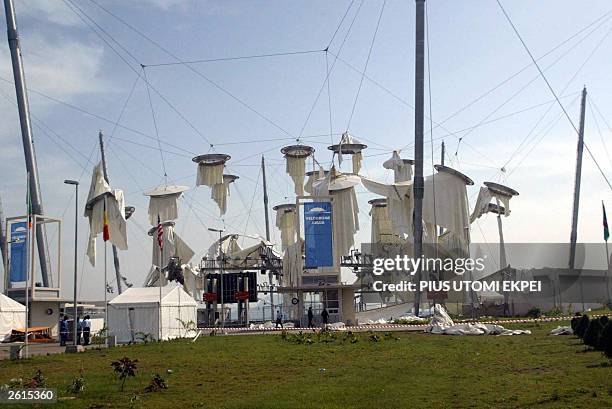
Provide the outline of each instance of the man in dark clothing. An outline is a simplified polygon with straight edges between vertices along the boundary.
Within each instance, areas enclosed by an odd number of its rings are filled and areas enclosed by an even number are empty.
[[[66,341],[68,334],[68,324],[66,315],[63,315],[61,319],[59,324],[60,340],[60,346],[64,346],[66,345]]]
[[[88,315],[87,314],[82,322],[83,332],[84,345],[86,346],[90,344],[90,335],[91,325],[90,316]]]
[[[81,317],[77,317],[77,327],[76,325],[77,333],[77,345],[81,345],[81,340],[83,328],[82,323],[83,325],[83,321],[79,318]]]
[[[282,320],[283,318],[281,313],[279,309],[276,314],[276,324],[275,328],[278,328],[279,326],[282,328],[283,328],[283,324]]]
[[[313,328],[313,314],[312,307],[310,307],[309,306],[307,315],[308,319],[308,328]]]
[[[325,306],[321,314],[322,319],[323,323],[323,326],[324,330],[327,326],[329,317],[329,314]]]

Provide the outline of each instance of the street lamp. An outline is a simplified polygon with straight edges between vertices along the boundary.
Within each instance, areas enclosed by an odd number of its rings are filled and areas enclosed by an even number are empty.
[[[224,292],[223,276],[224,270],[223,272],[224,266],[224,256],[222,250],[222,242],[221,244],[222,237],[222,233],[226,230],[220,229],[208,228],[208,231],[215,232],[219,232],[219,245],[220,267],[220,277],[221,283],[220,287],[221,297],[222,308],[221,317],[221,327],[224,328],[225,318]]]
[[[78,246],[77,248],[78,240],[78,190],[79,182],[74,180],[65,180],[64,183],[70,185],[75,185],[75,222],[74,245],[74,278],[73,301],[74,312],[73,317],[73,328],[74,332],[73,341],[73,348],[67,348],[67,352],[76,352],[79,350],[77,341],[78,339],[77,316],[77,254]]]

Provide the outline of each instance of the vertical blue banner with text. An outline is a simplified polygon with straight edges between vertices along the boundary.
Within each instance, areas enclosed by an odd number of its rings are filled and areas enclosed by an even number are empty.
[[[20,222],[11,224],[10,233],[11,240],[10,247],[10,282],[22,282],[26,281],[27,257],[27,245],[26,241],[27,233],[27,222]]]
[[[305,268],[331,267],[334,265],[333,254],[332,206],[331,202],[311,202],[304,204],[304,223],[305,245]]]

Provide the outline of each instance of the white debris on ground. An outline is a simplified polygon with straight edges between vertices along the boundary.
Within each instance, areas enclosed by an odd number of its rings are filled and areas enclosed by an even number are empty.
[[[500,325],[479,323],[471,323],[455,324],[442,305],[436,304],[433,316],[425,331],[432,334],[457,335],[508,335],[531,334],[530,330],[509,330]]]
[[[276,328],[276,322],[267,321],[266,322],[257,324],[251,323],[249,327],[251,329],[261,329],[259,330],[268,329],[272,329]],[[294,328],[294,326],[293,322],[284,322],[283,324],[283,328]]]
[[[333,323],[327,324],[327,329],[337,331],[345,331],[347,330],[346,326],[344,322],[335,322],[337,323]]]
[[[558,326],[558,327],[550,331],[549,335],[573,335],[573,331],[571,327],[569,326]]]

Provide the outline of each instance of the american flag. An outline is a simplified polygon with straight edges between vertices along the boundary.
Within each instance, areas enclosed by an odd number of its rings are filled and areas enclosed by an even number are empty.
[[[157,238],[160,249],[163,249],[163,227],[160,218],[159,214],[158,216],[157,234]]]

